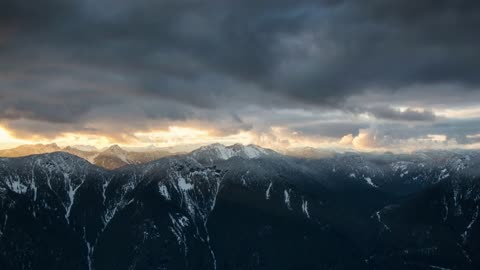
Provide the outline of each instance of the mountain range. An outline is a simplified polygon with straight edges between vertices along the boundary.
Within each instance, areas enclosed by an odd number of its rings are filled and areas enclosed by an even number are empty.
[[[103,151],[131,165],[108,170],[67,151],[38,154],[15,158],[0,158],[0,264],[3,269],[145,269],[421,269],[480,269],[480,226],[478,220],[480,201],[480,151],[427,151],[408,154],[390,154],[344,153],[321,158],[304,158],[288,156],[253,145],[234,145],[228,147],[214,143],[186,154],[171,155],[140,164],[119,157],[123,151],[117,146]]]
[[[52,144],[46,144],[24,145],[12,149],[0,150],[0,157],[18,157],[57,152],[66,152],[84,159],[95,165],[108,169],[114,169],[129,165],[149,162],[172,154],[171,152],[161,149],[150,149],[147,151],[128,151],[117,145],[113,145],[108,148],[101,150],[96,150],[96,148],[86,147],[75,147],[69,146],[62,148],[54,143]]]

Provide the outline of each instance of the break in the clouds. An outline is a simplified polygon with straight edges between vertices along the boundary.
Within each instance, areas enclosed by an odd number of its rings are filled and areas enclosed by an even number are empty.
[[[476,110],[480,99],[478,71],[480,67],[480,40],[477,29],[480,24],[480,1],[424,0],[419,1],[383,0],[354,1],[350,0],[277,0],[215,1],[184,0],[166,1],[142,0],[49,0],[41,1],[5,0],[0,2],[0,125],[19,138],[55,138],[63,134],[84,134],[107,137],[116,141],[142,143],[143,137],[135,135],[140,132],[167,130],[174,125],[206,130],[216,138],[249,132],[253,141],[275,146],[318,145],[345,145],[356,148],[386,148],[435,146],[442,147],[472,147],[478,144],[480,113],[468,114],[462,112]]]

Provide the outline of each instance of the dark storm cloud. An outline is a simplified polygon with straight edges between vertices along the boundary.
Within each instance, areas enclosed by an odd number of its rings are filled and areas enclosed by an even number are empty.
[[[316,136],[321,137],[340,138],[346,135],[351,134],[355,136],[358,135],[359,129],[364,129],[369,127],[368,123],[348,123],[336,122],[334,123],[321,123],[298,128],[294,128],[294,130],[299,132],[303,135],[311,137],[315,137]]]
[[[448,139],[455,139],[458,143],[463,144],[470,144],[479,141],[475,138],[470,138],[471,135],[476,135],[480,134],[480,119],[476,118],[472,119],[465,119],[453,121],[443,121],[439,123],[435,124],[430,132],[436,132],[436,134],[442,134],[446,135]]]
[[[428,121],[433,121],[437,119],[436,115],[432,111],[426,110],[416,110],[409,108],[403,111],[389,107],[379,106],[374,107],[364,110],[378,119],[394,121],[414,121],[412,122],[421,121],[419,122]]]
[[[480,126],[480,118],[470,118],[472,119],[452,120],[444,119],[434,123],[412,126],[404,123],[396,124],[392,124],[390,123],[377,125],[373,127],[370,127],[369,132],[375,134],[377,141],[383,146],[389,146],[396,145],[397,147],[408,146],[409,143],[414,143],[414,141],[429,139],[430,136],[440,135],[445,136],[446,140],[444,143],[448,141],[453,140],[460,146],[479,142]]]
[[[479,40],[474,33],[480,22],[478,1],[425,1],[407,3],[403,1],[348,1],[323,17],[311,18],[312,24],[307,26],[304,31],[312,34],[303,39],[316,49],[309,55],[310,59],[300,58],[306,49],[301,46],[301,51],[292,55],[292,60],[284,73],[286,80],[280,79],[278,86],[286,85],[285,91],[292,96],[316,103],[328,102],[339,103],[347,96],[358,93],[365,89],[376,89],[390,91],[398,91],[405,87],[413,85],[448,83],[455,83],[478,87],[478,77],[475,71],[480,60],[478,50]],[[290,90],[299,89],[295,92]]]
[[[349,110],[350,106],[362,108],[362,104],[344,104],[349,97],[361,95],[366,90],[385,96],[411,88],[441,84],[458,86],[464,93],[479,87],[480,36],[476,35],[480,20],[480,1],[426,0],[416,2],[397,0],[336,1],[284,0],[209,1],[189,0],[162,1],[144,0],[74,0],[70,1],[54,0],[37,1],[5,0],[0,3],[0,118],[9,120],[24,119],[63,123],[72,122],[81,123],[94,112],[100,112],[95,117],[102,118],[101,112],[115,112],[119,115],[135,115],[139,118],[183,120],[194,118],[211,121],[217,117],[231,120],[235,126],[251,128],[249,123],[242,123],[242,115],[235,113],[247,105],[276,108],[306,107],[311,108],[325,107]],[[367,112],[380,119],[403,121],[434,121],[436,117],[433,112],[408,110],[402,112],[386,107],[374,107]],[[425,87],[421,97],[409,93],[406,100],[428,100],[437,93],[434,87]],[[440,95],[446,102],[461,94],[444,91]],[[107,106],[109,110],[98,109]]]

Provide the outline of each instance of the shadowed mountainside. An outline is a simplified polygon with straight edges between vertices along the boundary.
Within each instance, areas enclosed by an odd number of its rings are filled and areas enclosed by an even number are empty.
[[[149,163],[129,166],[111,171],[103,169],[75,156],[65,153],[55,153],[18,158],[0,158],[0,262],[4,269],[340,269],[479,269],[480,226],[477,221],[480,202],[480,154],[476,152],[426,152],[409,155],[375,155],[348,153],[325,159],[306,159],[287,157],[255,146],[229,147],[211,145],[186,155],[163,158]]]

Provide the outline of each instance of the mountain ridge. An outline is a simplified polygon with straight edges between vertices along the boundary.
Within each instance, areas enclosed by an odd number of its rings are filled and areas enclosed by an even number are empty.
[[[170,152],[163,150],[155,150],[151,149],[143,152],[126,150],[118,145],[114,144],[104,149],[95,151],[90,151],[78,149],[73,146],[67,146],[62,148],[55,144],[37,144],[33,145],[23,145],[12,149],[0,150],[0,157],[19,157],[31,155],[58,152],[66,152],[80,157],[88,161],[93,164],[109,169],[114,169],[129,165],[146,163],[164,157],[179,154]],[[197,148],[189,153],[179,153],[182,154],[192,154],[198,158],[202,155],[205,160],[209,158],[211,163],[215,160],[227,159],[236,156],[241,156],[247,158],[257,158],[255,157],[277,154],[272,150],[263,148],[252,144],[248,145],[236,144],[227,146],[217,143]]]
[[[64,152],[72,154],[82,158],[93,164],[100,166],[107,169],[116,169],[127,165],[144,163],[167,156],[172,155],[172,153],[162,150],[150,151],[142,153],[143,152],[128,151],[117,145],[113,145],[103,150],[90,151],[78,149],[73,146],[60,147],[55,144],[36,144],[32,145],[23,145],[12,149],[0,150],[0,157],[19,157],[56,152]]]
[[[430,269],[435,266],[451,269],[475,269],[480,264],[476,244],[480,234],[480,227],[477,221],[480,193],[479,176],[480,155],[476,152],[434,155],[382,156],[355,154],[343,154],[330,159],[304,159],[285,156],[246,158],[239,156],[215,161],[196,159],[193,154],[170,156],[143,164],[125,166],[115,170],[106,170],[69,153],[56,152],[25,157],[0,159],[0,262],[7,269],[128,269],[199,269],[249,269],[263,267],[267,269],[353,269],[406,269],[409,264],[421,265],[417,269]],[[38,241],[48,243],[48,251],[38,245]]]

